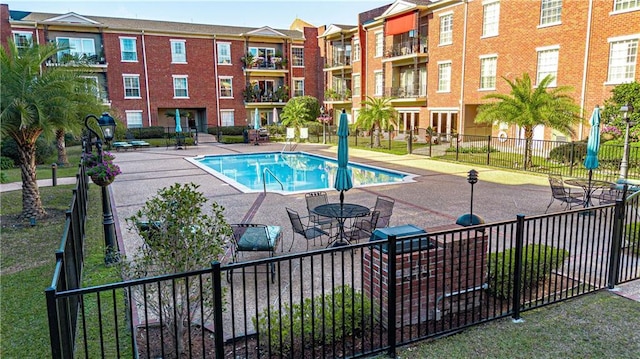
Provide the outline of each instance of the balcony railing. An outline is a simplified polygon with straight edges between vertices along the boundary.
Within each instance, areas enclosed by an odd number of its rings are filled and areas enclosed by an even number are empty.
[[[327,68],[336,67],[351,66],[351,56],[338,56],[336,57],[329,58],[328,57],[326,66]]]
[[[407,98],[426,97],[426,86],[424,85],[422,86],[418,84],[414,85],[404,86],[399,86],[395,87],[385,88],[385,96],[399,98]]]
[[[403,56],[419,54],[427,54],[428,50],[427,44],[426,40],[421,40],[415,39],[409,41],[399,42],[395,43],[390,46],[386,47],[385,52],[385,57],[389,58]]]

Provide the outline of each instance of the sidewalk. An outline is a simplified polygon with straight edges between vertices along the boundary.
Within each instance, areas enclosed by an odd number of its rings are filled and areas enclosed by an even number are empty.
[[[22,189],[22,182],[14,182],[8,183],[0,184],[0,192],[4,192],[20,190]],[[75,177],[65,177],[57,179],[57,185],[64,185],[73,184],[77,181]],[[47,187],[52,186],[52,179],[44,179],[37,181],[39,187]]]

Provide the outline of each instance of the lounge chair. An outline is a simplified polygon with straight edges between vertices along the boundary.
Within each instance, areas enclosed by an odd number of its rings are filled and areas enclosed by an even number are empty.
[[[272,226],[261,224],[253,224],[243,223],[241,224],[230,224],[233,230],[232,245],[232,257],[233,262],[237,262],[238,258],[238,253],[243,252],[268,252],[270,257],[274,256],[277,248],[281,241],[282,237],[282,231],[280,226]],[[270,263],[271,282],[275,282],[275,263]],[[228,271],[227,281],[230,280],[232,272]]]
[[[565,205],[565,210],[573,207],[573,205],[584,205],[584,193],[572,193],[570,188],[565,187],[563,179],[561,175],[554,174],[550,174],[548,178],[552,193],[552,197],[545,211],[546,214],[551,205],[556,199]]]
[[[125,151],[131,148],[133,148],[133,145],[128,142],[117,141],[112,143],[111,142],[111,146],[116,149],[115,150],[119,152],[122,149],[126,150]]]
[[[129,144],[135,149],[137,149],[143,147],[149,147],[150,145],[151,144],[143,140],[138,140],[129,132],[127,132],[126,137]]]

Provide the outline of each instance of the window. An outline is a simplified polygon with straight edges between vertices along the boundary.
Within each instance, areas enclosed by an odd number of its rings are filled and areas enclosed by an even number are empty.
[[[96,56],[94,40],[90,38],[79,38],[61,37],[57,37],[56,40],[57,44],[66,48],[65,50],[59,51],[57,55],[60,62],[67,62],[69,56],[80,59],[81,57]]]
[[[551,25],[560,24],[561,20],[562,0],[541,0],[541,6],[540,25]]]
[[[550,87],[555,87],[557,83],[558,58],[559,56],[559,47],[555,47],[551,48],[547,48],[537,49],[538,53],[537,83],[538,85],[547,75],[551,75],[555,78],[547,85]]]
[[[232,78],[230,77],[220,77],[219,81],[220,91],[220,97],[223,98],[231,98],[233,97],[232,86]]]
[[[293,82],[294,89],[293,90],[293,96],[295,97],[304,96],[304,79],[294,79]]]
[[[480,58],[481,63],[480,89],[485,90],[491,90],[495,89],[496,85],[497,60],[497,56],[493,55],[488,55]]]
[[[621,39],[617,41],[610,41],[610,45],[609,64],[607,81],[611,83],[633,82],[635,78],[635,74],[637,57],[638,39]]]
[[[375,52],[374,57],[382,57],[383,55],[383,40],[384,40],[382,31],[379,31],[375,33]]]
[[[360,61],[360,51],[361,53],[360,43],[358,39],[355,39],[353,43],[353,48],[352,57],[354,62],[356,61]]]
[[[419,96],[424,98],[427,94],[427,72],[426,68],[423,67],[418,69],[419,73]]]
[[[186,57],[186,41],[184,40],[170,40],[171,46],[172,63],[185,63],[187,62]]]
[[[217,60],[218,64],[231,64],[231,44],[229,43],[217,43],[217,54],[218,58]]]
[[[96,98],[100,99],[99,82],[98,77],[96,76],[81,76],[86,80],[85,87],[88,92],[93,93],[96,97]]]
[[[640,9],[640,0],[615,0],[614,3],[614,11],[621,11],[631,9]]]
[[[450,84],[451,86],[451,62],[438,62],[438,87],[437,92],[451,92]]]
[[[446,14],[440,16],[440,28],[439,41],[439,45],[445,45],[452,44],[453,28],[453,14]]]
[[[272,59],[275,55],[275,48],[259,47],[261,48],[255,47],[249,47],[248,51],[254,58],[255,63],[254,67],[267,68],[274,68],[275,65]]]
[[[18,50],[18,53],[21,54],[32,45],[32,41],[33,35],[31,32],[14,32],[13,34],[14,38],[14,42]]]
[[[353,89],[352,94],[354,96],[358,96],[359,98],[361,91],[361,79],[360,74],[354,74],[352,77],[352,85]]]
[[[142,111],[138,110],[134,111],[125,111],[127,124],[127,128],[141,128],[143,127],[142,118]]]
[[[125,94],[124,98],[141,98],[140,92],[140,88],[139,75],[123,75],[124,90]]]
[[[304,48],[302,47],[292,47],[292,54],[293,58],[292,65],[294,67],[303,67],[304,65]]]
[[[499,22],[500,4],[497,0],[493,2],[487,3],[482,7],[484,8],[483,15],[483,37],[496,36],[498,35]]]
[[[136,38],[120,38],[121,52],[121,60],[124,62],[138,62],[137,56],[136,43]]]
[[[174,74],[173,78],[174,92],[174,98],[188,98],[188,85],[187,76],[175,76]]]
[[[383,72],[380,70],[376,71],[374,71],[374,95],[377,96],[383,96]]]
[[[232,110],[220,110],[221,122],[221,126],[234,126],[235,124],[234,115],[234,111]]]

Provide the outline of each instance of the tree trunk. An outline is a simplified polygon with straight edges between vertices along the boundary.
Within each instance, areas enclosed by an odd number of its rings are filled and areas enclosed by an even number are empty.
[[[56,144],[58,156],[57,163],[59,165],[65,166],[70,164],[69,163],[66,151],[65,138],[65,131],[62,129],[58,129],[60,130],[56,130]]]
[[[531,126],[525,126],[524,131],[525,129],[525,139],[526,143],[525,148],[525,157],[524,161],[525,167],[528,171],[533,165],[532,156],[532,147],[533,131],[533,127]]]
[[[373,130],[374,132],[374,142],[373,146],[377,148],[380,147],[381,147],[381,141],[382,131],[378,126],[374,126]]]
[[[18,143],[18,152],[20,157],[21,165],[20,163],[22,182],[22,201],[23,209],[20,218],[23,219],[28,219],[33,217],[38,218],[42,218],[47,214],[43,207],[37,182],[37,177],[35,161],[35,154],[36,150],[35,141],[32,143]]]

